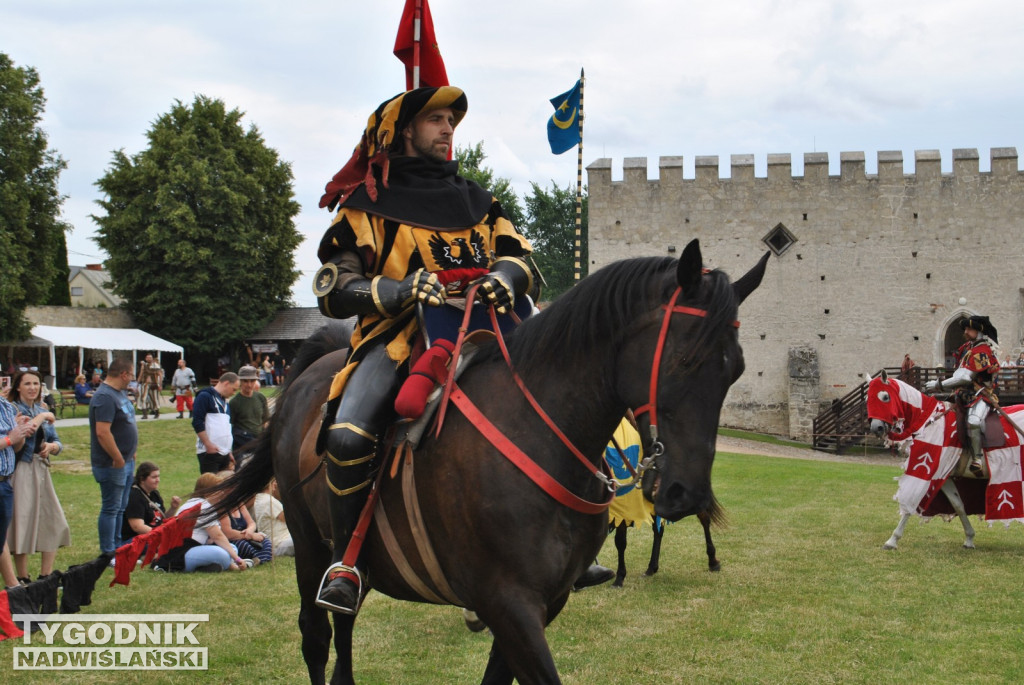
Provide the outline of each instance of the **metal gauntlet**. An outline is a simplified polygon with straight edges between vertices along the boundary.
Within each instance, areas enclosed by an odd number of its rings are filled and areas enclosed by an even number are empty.
[[[440,306],[445,302],[446,294],[436,274],[420,269],[400,281],[380,276],[373,278],[371,289],[378,312],[387,317],[394,317],[415,303],[421,303],[428,306]]]
[[[325,316],[340,318],[376,313],[388,318],[396,317],[416,301],[431,306],[439,306],[444,302],[445,294],[436,275],[420,269],[401,281],[378,275],[372,279],[352,278],[339,283],[337,266],[329,262],[321,267],[314,280],[314,292],[317,296],[320,309]]]
[[[480,288],[478,292],[479,299],[483,302],[494,306],[498,314],[503,314],[512,311],[515,301],[515,296],[528,292],[532,287],[532,274],[527,264],[519,259],[511,257],[500,257],[492,263],[490,272],[479,279]]]

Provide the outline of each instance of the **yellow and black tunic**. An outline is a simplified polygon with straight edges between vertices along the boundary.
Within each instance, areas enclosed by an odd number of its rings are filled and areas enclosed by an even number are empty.
[[[457,163],[440,164],[417,158],[400,157],[391,160],[390,183],[386,190],[379,187],[376,201],[371,200],[359,189],[344,201],[320,245],[318,255],[323,263],[334,262],[339,268],[339,287],[347,279],[382,277],[401,280],[421,268],[437,273],[448,272],[448,278],[441,277],[451,292],[460,292],[468,284],[460,281],[464,269],[466,279],[485,270],[499,257],[523,258],[530,253],[530,245],[510,221],[495,198],[474,183],[456,175]],[[352,338],[349,362],[334,380],[331,398],[339,396],[349,375],[365,352],[364,345],[386,344],[388,357],[400,365],[408,360],[419,326],[414,307],[391,319],[374,312],[360,317]]]

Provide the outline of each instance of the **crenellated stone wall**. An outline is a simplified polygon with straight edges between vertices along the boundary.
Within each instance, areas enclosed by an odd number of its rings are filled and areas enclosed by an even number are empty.
[[[601,158],[588,166],[590,272],[611,261],[635,256],[678,255],[689,240],[699,238],[707,266],[722,268],[736,279],[771,246],[775,248],[763,284],[741,308],[741,338],[747,363],[745,375],[732,387],[722,414],[723,424],[810,440],[810,417],[860,383],[865,372],[898,365],[907,352],[920,365],[943,366],[949,349],[961,335],[956,323],[963,312],[989,315],[998,329],[1003,354],[1018,355],[1024,333],[1024,181],[1015,147],[991,149],[989,171],[981,172],[977,149],[954,149],[949,173],[943,173],[939,150],[916,150],[913,173],[905,173],[903,152],[877,152],[877,173],[867,174],[864,152],[841,152],[838,175],[830,175],[828,153],[804,153],[802,176],[794,176],[790,154],[768,154],[765,177],[756,176],[754,155],[731,155],[729,178],[720,178],[719,157],[695,157],[693,178],[683,178],[683,157],[660,157],[657,178],[649,177],[646,157],[623,159],[621,180],[612,180],[612,160]]]

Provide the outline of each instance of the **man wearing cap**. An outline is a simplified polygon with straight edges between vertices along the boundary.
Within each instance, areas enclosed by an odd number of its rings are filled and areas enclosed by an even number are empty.
[[[240,368],[238,374],[240,381],[239,392],[231,398],[228,404],[230,408],[233,436],[233,449],[237,450],[257,437],[270,418],[269,404],[266,396],[257,391],[260,373],[254,366],[247,365]]]
[[[415,89],[388,99],[375,110],[351,159],[328,184],[319,206],[338,211],[318,250],[322,265],[313,282],[321,313],[334,318],[358,317],[347,365],[334,379],[319,451],[326,452],[335,561],[324,575],[317,604],[332,611],[353,614],[358,610],[361,571],[340,563],[370,488],[370,472],[381,434],[395,418],[394,400],[407,375],[411,347],[420,340],[416,306],[438,307],[473,283],[479,283],[479,298],[506,313],[533,285],[533,274],[527,261],[531,248],[490,192],[458,175],[458,163],[448,161],[454,130],[467,112],[467,98],[459,88],[447,86]]]
[[[997,332],[987,316],[972,315],[961,318],[960,325],[964,332],[965,342],[956,352],[957,368],[949,379],[929,381],[926,385],[926,392],[957,389],[959,403],[968,408],[967,425],[973,457],[970,467],[978,476],[983,473],[983,453],[982,434],[985,420],[990,410],[990,401],[996,401],[992,390],[1000,368],[997,354],[993,347],[997,344]]]

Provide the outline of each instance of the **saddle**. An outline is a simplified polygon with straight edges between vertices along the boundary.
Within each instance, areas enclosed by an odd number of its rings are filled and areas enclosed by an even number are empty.
[[[396,408],[400,414],[406,417],[394,426],[393,440],[387,441],[397,446],[396,453],[406,447],[415,450],[435,415],[442,398],[443,383],[447,378],[452,360],[452,345],[442,340],[421,356],[396,399]],[[475,342],[464,342],[452,378],[457,380],[478,350],[478,343],[489,336],[486,331],[478,331],[472,338]],[[435,350],[440,353],[431,354]]]
[[[469,302],[469,315],[467,319],[467,300],[450,296],[445,305],[438,307],[426,307],[417,303],[417,315],[422,335],[418,336],[412,347],[410,358],[410,373],[396,397],[395,408],[400,418],[386,433],[384,443],[399,443],[393,437],[396,430],[400,432],[408,428],[411,419],[418,427],[428,422],[416,420],[425,414],[428,399],[435,387],[447,377],[455,342],[461,333],[465,333],[461,358],[467,359],[480,343],[496,336],[486,307],[475,307]],[[527,294],[516,298],[512,313],[496,315],[499,330],[505,334],[534,313],[534,303]],[[323,454],[326,448],[326,437],[331,422],[327,419],[334,414],[341,400],[340,395],[321,406],[321,423],[315,448],[318,454]],[[416,443],[423,432],[421,427]]]

